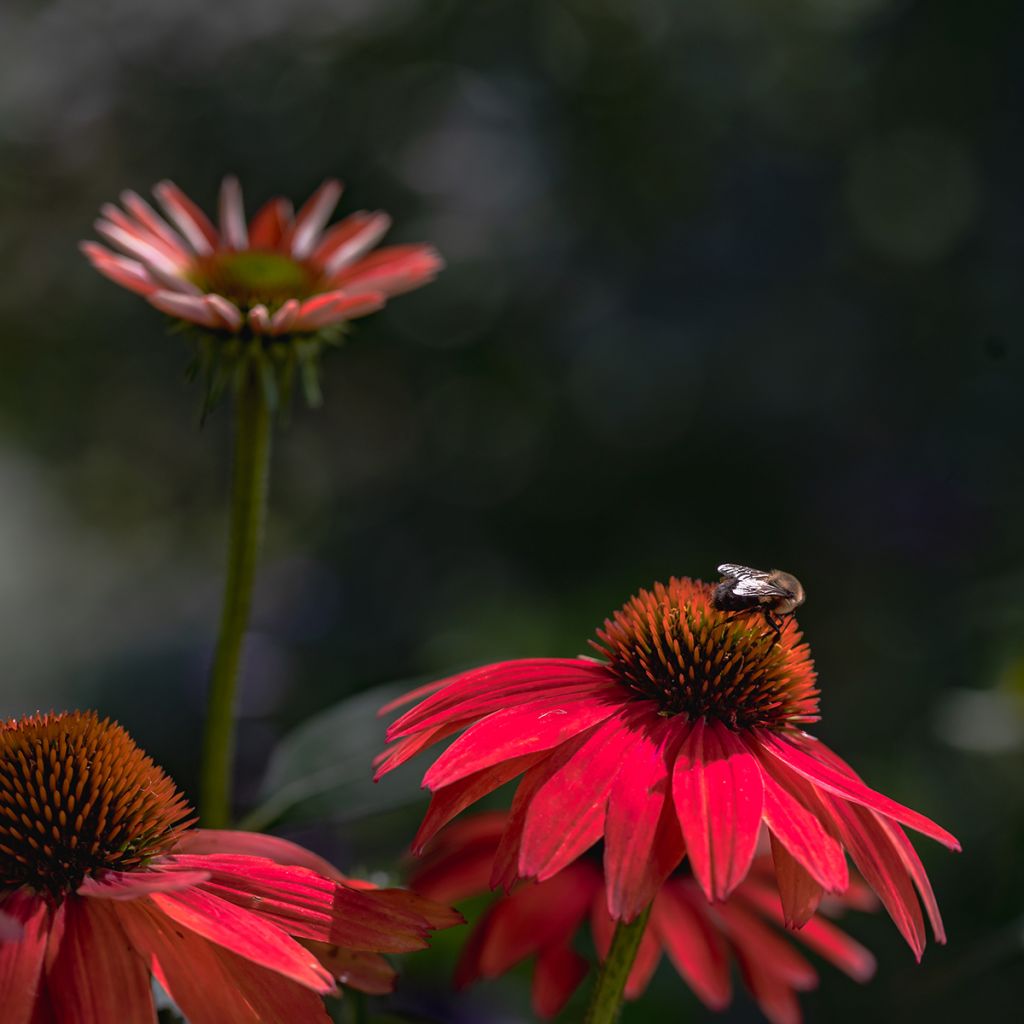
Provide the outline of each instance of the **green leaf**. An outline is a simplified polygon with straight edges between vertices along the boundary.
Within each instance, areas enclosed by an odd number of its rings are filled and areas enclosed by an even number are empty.
[[[386,721],[376,714],[384,704],[421,684],[425,680],[408,680],[377,687],[349,697],[315,715],[283,738],[271,758],[261,790],[260,803],[239,823],[241,828],[260,831],[280,821],[300,822],[312,820],[346,822],[409,805],[425,798],[420,783],[424,766],[407,763],[377,784],[373,782],[373,758],[385,748]]]

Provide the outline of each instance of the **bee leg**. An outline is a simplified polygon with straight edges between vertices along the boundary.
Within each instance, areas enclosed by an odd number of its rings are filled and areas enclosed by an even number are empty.
[[[777,615],[767,608],[764,611],[765,620],[775,637],[775,643],[780,644],[782,637],[784,621],[781,615]]]

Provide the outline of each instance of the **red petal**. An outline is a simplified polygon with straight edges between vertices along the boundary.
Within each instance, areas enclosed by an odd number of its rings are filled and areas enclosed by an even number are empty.
[[[27,1024],[31,1019],[37,1001],[40,977],[49,934],[51,916],[45,901],[26,890],[20,889],[3,897],[1,905],[4,913],[20,925],[22,933],[18,939],[0,942],[0,990],[3,1000],[3,1019],[8,1024]]]
[[[936,941],[945,945],[946,936],[941,916],[933,889],[919,857],[904,832],[898,825],[884,819],[878,819],[879,826],[888,834],[919,893],[929,918]]]
[[[848,774],[808,753],[820,744],[808,737],[805,744],[806,750],[792,742],[765,730],[757,730],[760,747],[820,788],[844,799],[862,805],[918,831],[956,851],[960,851],[960,844],[951,834],[921,814],[903,806],[864,785],[855,775]]]
[[[773,833],[770,838],[779,896],[781,900],[785,925],[790,928],[801,928],[811,919],[819,905],[824,891],[822,887],[788,851]]]
[[[728,953],[724,940],[709,918],[703,899],[694,889],[692,894],[679,882],[669,882],[664,886],[654,902],[650,926],[655,930],[677,970],[705,1006],[713,1010],[723,1010],[731,1000]]]
[[[197,828],[186,831],[174,849],[174,854],[208,855],[227,854],[262,857],[281,865],[303,867],[327,878],[345,882],[347,877],[326,859],[291,841],[275,836],[239,830],[216,830]]]
[[[382,291],[362,290],[358,292],[336,291],[322,293],[302,303],[290,328],[295,331],[309,331],[335,323],[360,317],[376,311],[383,307],[386,297]]]
[[[335,274],[328,279],[333,287],[343,287],[349,290],[371,288],[392,296],[414,289],[434,279],[444,265],[442,257],[432,246],[419,244],[384,247]]]
[[[447,823],[468,806],[505,784],[537,763],[546,754],[538,753],[512,759],[482,770],[436,791],[432,796],[430,805],[412,843],[413,853],[421,853],[425,845]]]
[[[675,752],[673,743],[676,733],[671,722],[652,712],[634,727],[634,745],[623,753],[623,761],[610,792],[605,827],[604,863],[609,913],[617,920],[632,921],[649,905],[661,884],[683,857],[684,846],[669,796],[669,763]]]
[[[622,703],[604,695],[571,697],[561,701],[539,700],[495,712],[471,727],[440,756],[424,777],[423,784],[433,791],[499,762],[551,749],[607,719]]]
[[[902,935],[911,947],[916,959],[920,961],[925,945],[924,922],[912,882],[900,855],[873,812],[856,804],[849,804],[842,800],[829,797],[828,802],[845,844],[860,872],[876,892]]]
[[[310,949],[325,968],[343,985],[371,995],[384,995],[393,991],[397,972],[381,954],[351,950],[319,942],[308,941],[303,943]]]
[[[276,249],[291,225],[292,217],[292,208],[289,200],[279,197],[270,200],[259,209],[250,222],[249,229],[249,248],[254,249]]]
[[[318,992],[324,993],[333,990],[333,981],[312,955],[281,929],[265,922],[261,916],[204,892],[197,891],[157,894],[147,897],[165,914],[180,925],[213,942]]]
[[[385,775],[408,761],[430,746],[461,730],[476,719],[474,715],[452,721],[447,724],[405,737],[374,758],[375,771],[374,782],[379,781]]]
[[[818,814],[825,815],[820,800],[803,778],[791,772],[776,759],[765,757],[763,761],[765,790],[764,817],[770,831],[822,887],[831,892],[842,892],[850,884],[843,846],[829,833]],[[806,800],[819,814],[814,813],[800,798]],[[757,740],[751,740],[751,748],[756,749]]]
[[[629,974],[624,991],[625,999],[634,1000],[640,998],[645,992],[657,968],[661,958],[662,946],[649,923],[643,935],[632,967]]]
[[[241,187],[236,177],[229,175],[224,178],[221,185],[219,204],[220,232],[226,246],[239,250],[248,248],[248,238]]]
[[[306,259],[312,252],[319,240],[323,228],[331,216],[342,192],[342,184],[335,179],[327,179],[317,189],[298,212],[291,235],[291,252],[297,259]]]
[[[133,947],[121,926],[114,905],[107,901],[80,900],[72,897],[64,902],[64,934],[51,963],[47,967],[49,992],[56,1018],[81,1024],[109,1024],[114,1021],[139,1023],[156,1020],[146,962]]]
[[[576,693],[597,692],[619,686],[606,667],[582,658],[566,659],[524,659],[482,666],[412,692],[420,693],[431,687],[437,691],[396,720],[387,731],[388,741],[456,719],[481,716],[516,705],[520,705],[535,697],[569,696]],[[393,702],[383,712],[399,703]]]
[[[155,892],[168,892],[188,888],[208,880],[211,873],[203,870],[170,872],[155,870],[142,870],[129,872],[105,871],[95,876],[85,878],[77,891],[78,895],[93,898],[117,900],[131,900]]]
[[[185,237],[196,252],[202,255],[208,254],[219,246],[218,234],[207,216],[182,190],[172,182],[166,180],[157,184],[153,190],[168,216]]]
[[[350,215],[326,231],[311,258],[311,262],[322,269],[323,274],[330,276],[336,273],[371,249],[387,232],[391,223],[390,217],[382,212],[359,211]]]
[[[543,1019],[549,1019],[560,1013],[589,970],[588,962],[568,946],[556,945],[544,949],[539,954],[533,976],[532,989],[532,1007],[537,1016]]]
[[[549,878],[574,860],[597,841],[603,834],[608,793],[624,757],[634,740],[627,715],[615,715],[594,729],[566,762],[550,775],[534,794],[527,812],[519,851],[519,872],[522,877]]]
[[[673,774],[673,798],[694,874],[710,900],[724,900],[745,877],[752,862],[760,829],[764,792],[761,769],[756,759],[737,737],[723,725],[699,720],[693,726],[678,751]]]

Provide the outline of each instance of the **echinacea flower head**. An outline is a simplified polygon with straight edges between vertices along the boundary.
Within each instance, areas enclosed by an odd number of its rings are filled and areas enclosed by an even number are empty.
[[[326,180],[295,214],[289,201],[280,197],[269,200],[247,222],[239,180],[229,176],[222,181],[217,224],[171,181],[159,182],[153,190],[163,214],[132,190],[121,193],[122,206],[106,203],[94,228],[110,247],[88,240],[80,247],[95,268],[114,282],[144,297],[152,306],[192,329],[201,340],[200,359],[211,389],[229,378],[242,360],[251,363],[267,387],[288,387],[297,368],[311,401],[316,401],[316,365],[323,344],[337,342],[346,322],[380,309],[389,298],[432,281],[444,264],[437,251],[427,244],[403,244],[374,249],[392,224],[386,212],[358,211],[327,227],[343,188],[337,180]]]
[[[845,894],[831,898],[788,940],[770,855],[757,854],[749,872],[726,901],[710,904],[684,864],[664,881],[653,899],[652,910],[626,985],[626,999],[637,999],[644,993],[664,953],[693,992],[710,1009],[723,1010],[732,1002],[731,962],[737,963],[745,986],[772,1024],[800,1024],[798,993],[817,987],[818,970],[797,948],[802,945],[861,983],[874,974],[875,960],[870,952],[828,920],[821,910],[833,915],[848,908],[873,910],[877,904],[869,890],[855,878]],[[589,971],[591,963],[577,951],[576,935],[588,924],[599,959],[606,958],[615,926],[607,910],[606,884],[598,859],[584,856],[544,881],[519,883],[509,894],[498,896],[475,923],[456,967],[456,986],[460,988],[479,980],[498,977],[526,959],[534,957],[532,996],[534,1012],[545,1020],[558,1014]],[[411,877],[412,888],[428,897],[455,904],[487,891],[491,865],[507,821],[504,812],[489,812],[451,823],[434,839]]]
[[[430,930],[460,921],[456,914],[414,893],[377,889],[342,878],[325,860],[285,840],[250,833],[193,829],[191,811],[169,777],[147,757],[120,726],[91,712],[38,715],[0,724],[0,1000],[4,1024],[51,1021],[55,1024],[141,1024],[154,1019],[151,978],[156,978],[192,1024],[221,1024],[228,1021],[330,1021],[320,996],[338,992],[337,981],[372,992],[389,989],[393,972],[379,953],[423,948]]]
[[[937,940],[945,941],[941,919],[928,876],[903,829],[905,825],[957,851],[957,839],[927,818],[868,787],[846,763],[804,729],[818,718],[818,693],[811,654],[791,617],[778,636],[757,612],[738,616],[715,609],[710,585],[676,577],[634,596],[604,624],[592,644],[600,658],[541,658],[487,665],[420,689],[397,703],[425,698],[390,726],[387,736],[394,743],[379,759],[378,778],[431,745],[461,733],[433,763],[423,780],[434,795],[413,845],[417,851],[446,823],[480,798],[522,774],[494,862],[491,884],[510,887],[519,879],[549,880],[603,838],[608,911],[614,920],[632,921],[643,911],[684,856],[706,900],[725,901],[747,877],[762,836],[769,842],[786,922],[797,927],[810,920],[824,893],[843,894],[849,885],[847,853],[879,897],[918,958],[926,945],[922,903]]]

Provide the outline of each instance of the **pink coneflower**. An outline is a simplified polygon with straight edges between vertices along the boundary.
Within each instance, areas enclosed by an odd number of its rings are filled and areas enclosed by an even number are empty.
[[[320,996],[338,991],[336,979],[374,993],[389,985],[391,968],[376,954],[422,948],[430,931],[461,919],[421,896],[399,890],[372,890],[341,880],[326,862],[291,842],[253,834],[191,829],[191,811],[169,777],[144,754],[119,725],[88,712],[30,717],[0,725],[0,913],[16,922],[20,934],[0,933],[0,995],[4,1024],[51,1021],[55,1024],[137,1024],[154,1019],[151,979],[155,977],[193,1024],[222,1024],[226,1021],[330,1021]]]
[[[113,281],[145,297],[152,305],[169,315],[214,332],[272,337],[309,333],[376,311],[391,297],[431,281],[444,264],[430,245],[410,244],[372,250],[391,226],[387,213],[359,211],[326,228],[343,189],[339,181],[327,179],[295,215],[290,202],[280,196],[265,203],[247,224],[239,181],[229,175],[221,185],[218,227],[172,181],[159,182],[153,191],[167,219],[131,190],[121,194],[123,209],[109,203],[103,206],[95,229],[118,253],[90,240],[80,246],[95,268]]]
[[[784,922],[769,855],[758,855],[746,877],[726,901],[710,905],[688,870],[677,871],[660,886],[624,992],[628,1000],[643,995],[664,952],[698,998],[710,1009],[721,1010],[731,1003],[730,960],[737,962],[747,989],[772,1024],[798,1024],[801,1018],[797,994],[817,987],[818,971],[783,934]],[[604,878],[598,862],[584,856],[541,883],[522,883],[490,906],[475,925],[456,969],[456,986],[461,988],[481,978],[496,978],[529,957],[535,957],[532,992],[533,1008],[542,1019],[557,1015],[588,972],[590,963],[573,948],[574,937],[588,919],[600,959],[607,955],[615,925],[608,913]],[[477,815],[452,824],[438,835],[411,879],[412,888],[432,898],[455,903],[487,891],[492,862],[507,821],[501,812]],[[859,982],[871,978],[876,964],[871,953],[819,914],[815,913],[793,937]],[[843,896],[829,901],[830,912],[850,906],[872,910],[875,900],[856,880]]]
[[[849,883],[846,852],[878,895],[918,958],[926,943],[920,896],[938,942],[945,937],[930,881],[901,824],[959,850],[956,839],[924,816],[867,787],[845,762],[803,729],[817,718],[818,692],[810,652],[791,619],[778,638],[758,613],[735,617],[714,608],[709,585],[683,578],[640,592],[606,622],[593,645],[601,658],[524,659],[477,668],[411,694],[398,704],[430,694],[391,726],[378,774],[385,774],[427,747],[461,732],[423,777],[434,797],[413,845],[419,850],[444,824],[481,797],[522,774],[494,863],[491,884],[509,887],[518,879],[550,880],[603,837],[608,909],[613,919],[628,922],[638,918],[685,855],[699,887],[709,901],[726,901],[748,875],[760,838],[767,832],[786,921],[797,926],[810,919],[824,893],[844,893]]]

